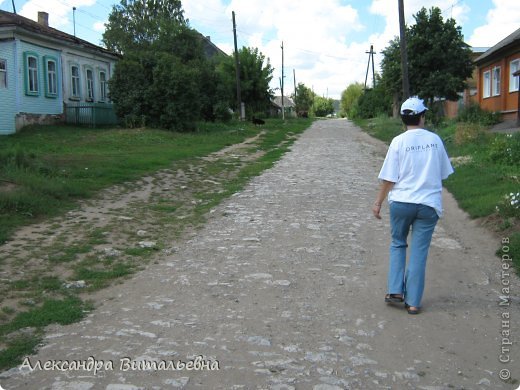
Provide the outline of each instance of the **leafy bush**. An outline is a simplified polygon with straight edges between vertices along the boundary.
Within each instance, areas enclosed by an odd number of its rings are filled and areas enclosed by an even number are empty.
[[[227,122],[231,121],[233,113],[227,104],[223,102],[215,104],[215,105],[213,109],[213,114],[215,119],[219,121],[226,122]]]
[[[520,192],[512,192],[504,196],[504,197],[496,208],[498,213],[505,218],[509,218],[511,217],[516,218],[520,218]]]
[[[497,134],[494,139],[489,148],[488,157],[490,161],[500,164],[517,166],[520,165],[520,133],[513,134]]]
[[[375,88],[377,89],[368,90],[358,98],[357,103],[353,109],[353,113],[355,113],[357,118],[361,118],[365,119],[369,118],[373,118],[381,114],[390,115],[391,113],[391,101],[385,93],[381,88]]]
[[[474,123],[479,124],[485,126],[491,126],[500,122],[500,113],[496,112],[490,112],[483,109],[476,103],[472,103],[461,110],[459,112],[457,119],[462,122]]]

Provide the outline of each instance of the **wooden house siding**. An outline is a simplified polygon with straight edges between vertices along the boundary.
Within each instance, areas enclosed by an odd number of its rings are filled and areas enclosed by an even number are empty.
[[[47,48],[23,41],[18,41],[17,50],[18,73],[20,76],[18,79],[17,113],[45,114],[52,115],[57,115],[63,113],[62,92],[60,87],[61,83],[61,59],[60,51]],[[38,85],[39,91],[37,96],[30,95],[26,93],[24,84],[27,82],[27,76],[25,72],[24,53],[34,53],[37,55],[38,75]],[[45,79],[47,76],[44,68],[44,57],[52,57],[57,60],[58,92],[57,97],[47,97],[45,91]]]
[[[63,54],[63,91],[65,103],[78,102],[88,102],[87,88],[86,71],[88,69],[92,71],[93,79],[93,99],[91,103],[108,102],[108,97],[102,98],[101,87],[101,78],[100,74],[104,71],[107,81],[112,77],[115,66],[115,62],[101,59],[97,57],[76,51],[67,50]],[[79,67],[79,96],[74,95],[72,89],[72,75],[71,71],[73,65]],[[108,84],[106,84],[106,95],[108,95]]]
[[[478,98],[481,107],[486,110],[496,112],[502,112],[505,118],[516,115],[518,100],[518,91],[510,92],[509,82],[510,80],[511,62],[520,58],[520,53],[515,53],[515,54],[508,56],[496,61],[480,67],[479,72],[479,93]],[[500,68],[500,93],[497,95],[493,95],[493,90],[490,97],[484,97],[484,73],[490,72],[492,81],[492,73],[495,68]]]
[[[510,86],[511,76],[511,65],[513,61],[520,60],[520,29],[519,29],[493,47],[476,60],[478,68],[478,102],[481,108],[489,111],[500,112],[504,120],[515,119],[518,111],[518,96],[519,92]],[[495,69],[500,69],[500,90],[498,94],[493,91],[493,74]],[[489,79],[490,87],[486,80],[487,74]]]
[[[5,60],[9,75],[8,88],[0,88],[0,97],[2,105],[0,113],[0,134],[11,134],[31,123],[50,124],[64,121],[64,104],[70,103],[70,69],[67,64],[71,61],[78,63],[79,94],[75,102],[91,104],[108,103],[108,82],[113,73],[115,65],[120,56],[105,49],[52,28],[45,23],[41,24],[21,16],[0,10],[0,60]],[[89,81],[90,90],[87,88],[87,68]],[[92,98],[88,99],[88,89]],[[106,105],[112,107],[111,103]]]
[[[16,95],[17,87],[15,79],[16,59],[14,55],[15,51],[15,40],[0,42],[0,60],[4,60],[6,65],[6,76],[7,82],[5,88],[0,86],[0,99],[1,103],[0,116],[0,135],[10,134],[15,132],[15,121],[13,113],[16,107]]]

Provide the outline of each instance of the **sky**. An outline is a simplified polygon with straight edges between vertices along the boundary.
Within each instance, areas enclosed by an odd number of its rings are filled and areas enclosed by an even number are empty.
[[[364,84],[368,66],[370,45],[374,47],[374,65],[377,73],[382,56],[381,52],[393,38],[399,35],[398,0],[182,0],[182,6],[190,25],[204,35],[211,37],[211,41],[226,53],[233,54],[233,37],[232,10],[236,18],[238,47],[256,47],[269,61],[274,70],[271,86],[278,96],[282,71],[282,43],[283,53],[284,95],[290,95],[294,90],[294,81],[304,84],[320,96],[339,99],[343,90],[356,81]],[[466,43],[473,47],[491,47],[520,27],[520,0],[404,0],[405,20],[408,25],[414,24],[413,16],[423,7],[430,8],[434,6],[440,8],[444,19],[453,18],[460,27]],[[0,0],[0,9],[11,12],[13,1],[18,13],[36,21],[38,11],[49,12],[49,25],[72,35],[74,31],[72,8],[75,6],[76,36],[100,46],[104,27],[113,5],[120,3],[116,0]],[[367,83],[371,83],[371,71]]]

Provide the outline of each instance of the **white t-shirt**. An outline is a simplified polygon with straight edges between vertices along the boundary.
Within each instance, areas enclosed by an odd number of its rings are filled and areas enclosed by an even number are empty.
[[[411,129],[395,137],[390,144],[386,157],[378,177],[382,180],[390,181],[395,183],[387,198],[390,203],[394,201],[427,205],[434,208],[439,216],[442,217],[442,181],[454,172],[442,141],[438,135],[424,129]]]

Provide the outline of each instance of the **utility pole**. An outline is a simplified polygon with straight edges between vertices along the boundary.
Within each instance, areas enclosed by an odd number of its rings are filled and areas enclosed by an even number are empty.
[[[406,45],[405,27],[404,8],[404,0],[398,0],[399,12],[400,38],[401,65],[402,71],[402,80],[403,96],[403,100],[406,100],[410,95],[409,85],[408,70],[407,50]]]
[[[73,25],[74,37],[76,37],[76,30],[75,15],[76,7],[73,7]]]
[[[296,101],[297,91],[297,86],[296,82],[295,69],[293,69],[293,73],[294,87],[294,95]]]
[[[14,0],[12,0],[13,13],[16,14],[17,14]]]
[[[281,87],[281,91],[282,109],[282,119],[285,120],[285,113],[284,94],[284,51],[283,40],[281,45],[282,53],[282,70],[281,83],[280,81]]]
[[[244,119],[242,113],[241,89],[240,86],[240,67],[238,50],[237,43],[236,25],[235,18],[235,13],[233,10],[232,13],[233,28],[234,40],[235,59],[236,77],[237,100],[237,108],[239,113],[239,117],[241,120]]]
[[[371,61],[372,63],[372,68],[373,84],[373,88],[375,88],[375,75],[374,60],[374,56],[375,52],[373,50],[373,45],[370,46],[370,51],[365,52],[370,55],[369,56],[367,67],[366,75],[365,80],[365,84],[364,88],[366,91],[367,86],[367,82],[370,65]]]

